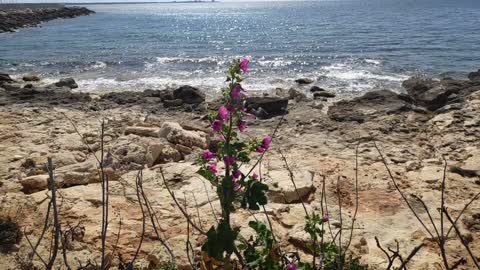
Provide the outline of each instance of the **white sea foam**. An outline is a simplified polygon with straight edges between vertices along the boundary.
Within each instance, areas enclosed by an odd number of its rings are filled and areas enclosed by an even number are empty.
[[[380,65],[382,62],[380,60],[370,59],[364,59],[365,62],[371,64],[376,65]]]
[[[223,74],[218,74],[218,76],[204,77],[198,77],[188,78],[183,76],[181,77],[149,77],[126,80],[121,80],[114,78],[106,78],[102,77],[94,79],[81,79],[77,80],[79,87],[77,91],[88,92],[100,92],[123,91],[142,91],[146,89],[157,89],[174,88],[183,85],[191,85],[200,88],[205,92],[212,95],[218,93],[221,88],[225,86]],[[277,80],[267,80],[264,78],[252,78],[243,84],[243,86],[246,90],[265,91],[271,90],[282,84]]]

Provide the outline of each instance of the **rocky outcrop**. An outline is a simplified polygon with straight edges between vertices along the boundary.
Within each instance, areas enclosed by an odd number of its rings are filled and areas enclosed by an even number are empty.
[[[205,94],[198,89],[190,86],[184,86],[172,91],[171,89],[159,90],[148,89],[142,92],[127,91],[121,92],[113,92],[105,94],[101,98],[102,101],[113,102],[114,104],[125,105],[157,106],[163,103],[163,107],[173,110],[196,111],[201,111],[205,109],[200,105],[205,104]]]
[[[468,78],[473,81],[480,80],[480,68],[478,71],[472,72],[468,74]]]
[[[174,99],[179,99],[188,104],[199,104],[205,101],[205,94],[198,89],[197,88],[186,85],[185,85],[173,91],[173,95]]]
[[[66,81],[62,81],[56,84],[46,85],[39,82],[40,78],[33,76],[24,77],[28,81],[19,81],[9,80],[9,75],[3,74],[0,84],[5,91],[0,92],[0,106],[15,103],[37,103],[53,105],[84,103],[91,101],[91,96],[87,93],[75,93],[70,90],[76,85],[73,79],[69,79]]]
[[[39,81],[40,81],[40,78],[36,75],[26,75],[22,77],[22,80],[27,82],[36,81],[34,82]]]
[[[414,99],[417,104],[426,108],[429,110],[434,111],[439,109],[449,104],[461,102],[464,97],[476,91],[480,90],[480,80],[459,80],[445,79],[440,81],[436,81],[428,78],[412,77],[404,82],[402,85],[406,89],[408,94]],[[473,75],[472,78],[476,78]]]
[[[310,84],[314,82],[312,79],[306,78],[300,78],[295,80],[296,83],[301,85]]]
[[[287,113],[288,99],[284,98],[268,97],[250,97],[246,99],[246,106],[248,111],[258,117],[264,119],[269,118]]]
[[[71,18],[79,16],[89,15],[95,12],[84,7],[73,7],[37,8],[23,8],[20,4],[17,8],[8,9],[0,11],[0,32],[12,32],[18,28],[35,26],[43,22],[61,18]]]
[[[67,87],[71,89],[74,89],[79,87],[73,78],[64,78],[59,81],[55,83],[55,86],[60,87]]]
[[[326,90],[320,87],[316,86],[312,86],[310,89],[310,92],[313,93],[318,92],[322,92],[326,91]]]
[[[381,90],[366,93],[365,95],[346,101],[340,101],[331,106],[328,111],[328,116],[333,120],[341,122],[350,121],[361,123],[374,119],[378,116],[382,116],[388,114],[393,114],[413,110],[412,100],[410,97],[392,92],[388,90]]]
[[[1,84],[6,83],[13,82],[13,80],[9,75],[4,73],[0,73],[0,85],[3,85]]]
[[[321,92],[317,92],[313,93],[313,95],[314,99],[323,98],[333,98],[337,96],[333,93],[325,91],[319,91]]]
[[[313,175],[311,172],[303,170],[296,170],[292,171],[293,176],[295,183],[295,187],[287,170],[274,170],[265,175],[265,183],[268,184],[269,188],[268,196],[270,201],[276,203],[286,203],[284,204],[298,203],[302,201],[308,201],[308,197],[316,190],[313,184]]]

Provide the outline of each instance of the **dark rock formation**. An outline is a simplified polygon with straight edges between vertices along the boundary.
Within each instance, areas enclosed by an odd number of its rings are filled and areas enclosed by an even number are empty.
[[[284,98],[270,97],[250,97],[246,99],[246,107],[249,112],[255,115],[260,118],[264,119],[269,118],[287,113],[288,99]]]
[[[40,81],[40,78],[38,76],[34,75],[26,75],[24,76],[23,76],[22,80],[28,82],[33,82]]]
[[[300,78],[294,81],[299,84],[309,84],[313,83],[313,80],[312,80],[308,78]]]
[[[83,93],[73,93],[69,87],[56,87],[55,85],[43,86],[37,86],[30,84],[22,85],[13,81],[13,83],[7,83],[2,85],[2,88],[6,90],[0,95],[0,106],[12,103],[37,103],[54,105],[80,103],[85,103],[91,101],[89,94]]]
[[[19,243],[22,237],[21,228],[15,221],[9,219],[1,218],[0,219],[0,252],[4,253],[8,253],[13,250],[13,246]]]
[[[320,87],[316,86],[312,86],[310,89],[310,92],[313,93],[318,92],[322,92],[326,91],[326,90]]]
[[[16,29],[24,27],[28,27],[35,26],[43,22],[61,18],[71,18],[84,15],[88,15],[95,12],[84,7],[69,7],[47,8],[22,8],[21,4],[19,8],[11,9],[0,11],[0,32],[12,32]]]
[[[336,96],[334,93],[323,91],[319,92],[315,92],[313,95],[314,99],[323,98],[332,98]]]
[[[429,79],[415,77],[409,79],[402,84],[404,88],[406,88],[408,94],[414,99],[417,104],[426,108],[429,110],[434,111],[443,107],[448,104],[457,102],[461,102],[462,98],[476,91],[480,90],[480,80],[475,81],[446,79],[441,81],[436,81]]]
[[[468,76],[469,79],[473,81],[480,80],[480,68],[478,71],[469,73]]]
[[[346,121],[354,121],[360,123],[365,122],[386,114],[393,114],[405,111],[409,111],[415,109],[412,104],[413,100],[408,96],[397,94],[388,90],[382,90],[376,91],[369,92],[362,96],[350,100],[337,102],[328,109],[328,116],[333,120],[341,122]]]
[[[64,86],[69,88],[72,89],[78,88],[78,86],[74,79],[72,78],[64,78],[59,81],[55,83],[55,86],[60,87],[64,87]]]
[[[173,95],[174,99],[181,99],[184,103],[191,104],[199,104],[205,101],[205,94],[198,89],[194,87],[186,85],[185,85],[173,91]]]
[[[13,82],[13,78],[12,80],[11,78],[8,74],[2,73],[0,73],[0,85],[4,84],[2,83]]]

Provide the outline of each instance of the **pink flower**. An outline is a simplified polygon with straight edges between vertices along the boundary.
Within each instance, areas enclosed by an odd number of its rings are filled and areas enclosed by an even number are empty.
[[[256,173],[253,173],[251,177],[252,179],[257,180],[258,180],[258,176],[259,177]]]
[[[238,170],[237,170],[233,172],[232,177],[235,179],[237,179],[241,177],[242,175],[242,173]]]
[[[212,165],[207,166],[207,169],[212,172],[216,174],[218,172],[217,169],[216,165],[214,164],[210,164]]]
[[[322,221],[324,222],[328,222],[329,221],[329,217],[330,216],[327,215],[323,216]]]
[[[237,127],[238,125],[238,130],[239,128],[240,132],[244,132],[247,127],[247,123],[244,121],[239,121]]]
[[[293,263],[288,263],[290,264],[287,264],[286,270],[296,270],[298,269],[297,265]]]
[[[266,149],[261,146],[257,146],[256,150],[258,153],[262,153],[265,152]]]
[[[215,119],[211,124],[211,128],[216,132],[220,132],[222,129],[223,125],[222,121],[221,121],[217,119]]]
[[[229,119],[229,112],[227,108],[225,106],[221,106],[218,111],[218,116],[221,120],[225,120],[224,121]]]
[[[234,191],[237,192],[241,189],[241,185],[239,185],[237,181],[234,181]]]
[[[225,166],[232,166],[235,162],[235,158],[231,156],[224,156],[223,161],[224,159]]]
[[[235,110],[235,106],[231,104],[230,104],[226,106],[227,110],[230,112],[234,112]]]
[[[263,139],[262,143],[262,147],[266,149],[269,149],[270,147],[270,146],[272,139],[270,136],[267,136]]]
[[[214,153],[207,149],[208,150],[204,150],[202,154],[203,159],[207,161],[208,161],[212,160],[215,156],[215,153]]]
[[[249,60],[247,58],[243,58],[240,62],[239,67],[240,65],[240,69],[245,73],[248,72],[248,66]]]
[[[226,107],[222,105],[219,109],[218,107],[218,116],[221,120],[225,121],[226,119],[227,121],[230,116],[230,111],[229,113],[227,108],[228,107]]]
[[[236,84],[231,91],[231,95],[234,100],[238,100],[242,98],[242,90],[243,90],[241,86],[239,85],[241,84]]]

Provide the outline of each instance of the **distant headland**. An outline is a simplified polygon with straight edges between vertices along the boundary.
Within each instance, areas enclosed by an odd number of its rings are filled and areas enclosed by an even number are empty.
[[[27,27],[37,26],[43,22],[61,18],[71,18],[85,15],[89,15],[95,12],[84,7],[79,7],[71,6],[67,7],[63,4],[53,3],[41,3],[37,4],[0,4],[0,33],[5,32],[13,32],[17,29]]]
[[[151,1],[139,2],[84,2],[72,3],[68,3],[68,5],[122,5],[129,4],[127,5],[136,4],[161,4],[182,3],[203,3],[220,2],[216,0],[192,0],[194,1],[187,0],[183,1],[181,0],[179,1],[157,1],[149,2]]]

